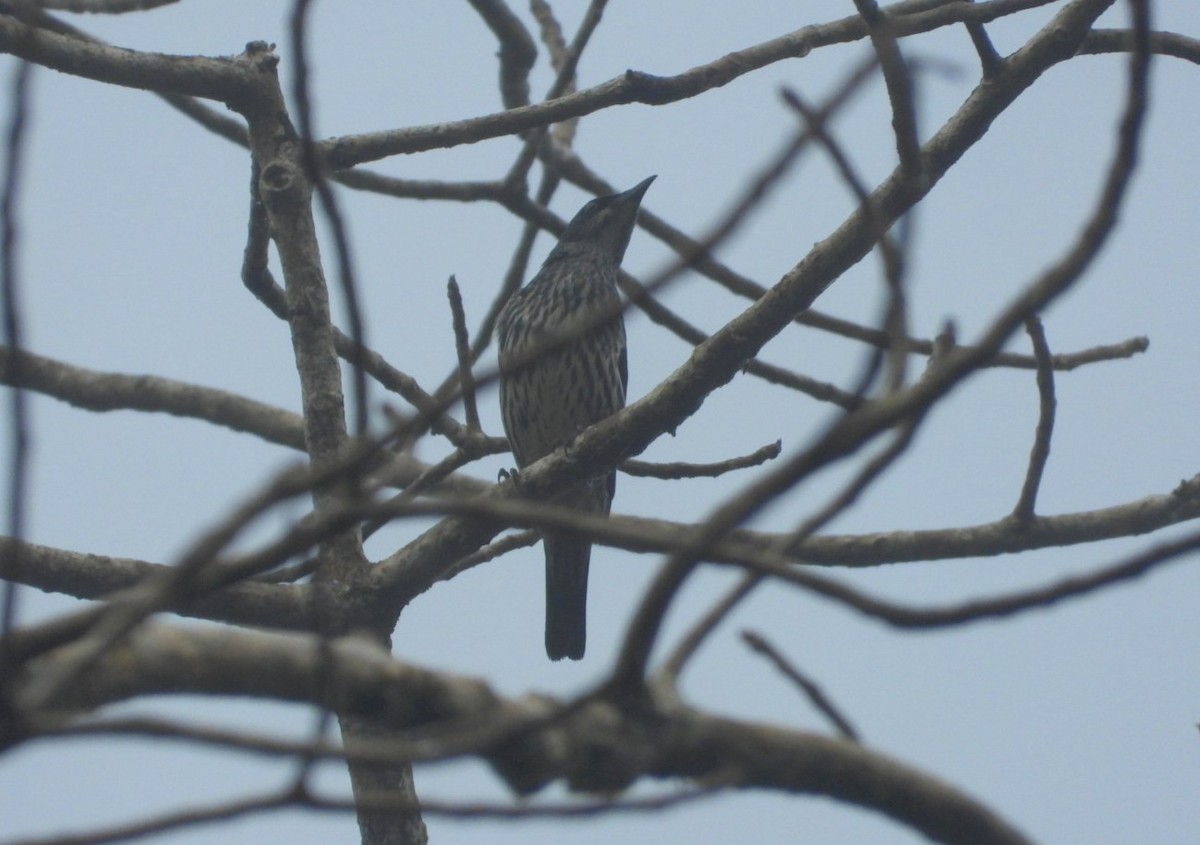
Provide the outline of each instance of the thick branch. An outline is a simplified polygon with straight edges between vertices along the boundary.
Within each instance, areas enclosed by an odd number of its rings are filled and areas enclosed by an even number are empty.
[[[0,50],[62,72],[103,82],[162,93],[195,96],[233,104],[253,98],[257,90],[253,65],[258,57],[271,55],[263,49],[256,48],[237,58],[213,58],[194,56],[182,56],[127,50],[52,32],[25,24],[12,17],[0,15]]]
[[[725,719],[682,707],[625,710],[618,701],[585,703],[560,719],[552,719],[559,705],[543,696],[520,700],[502,698],[482,682],[401,663],[366,640],[350,638],[330,642],[331,664],[324,662],[313,638],[215,629],[184,629],[152,624],[140,630],[74,689],[61,705],[91,709],[105,703],[162,692],[247,695],[315,703],[342,712],[366,714],[398,730],[397,749],[408,759],[434,759],[465,754],[482,757],[518,792],[530,792],[555,779],[565,779],[577,790],[613,793],[645,777],[691,779],[702,785],[714,780],[745,788],[823,796],[878,812],[939,842],[961,845],[1025,845],[1030,841],[991,811],[948,784],[855,743],[804,732]],[[35,662],[28,674],[52,669],[44,664],[71,659],[69,648]],[[423,729],[426,740],[404,747],[408,732]],[[440,726],[461,728],[442,735]]]
[[[162,413],[202,420],[236,431],[254,434],[268,441],[296,449],[303,449],[303,431],[300,417],[291,412],[222,390],[150,375],[131,375],[96,371],[26,352],[20,353],[20,367],[14,366],[16,356],[8,348],[0,347],[0,383],[34,390],[80,408],[93,411],[134,410]]]
[[[51,592],[57,592],[83,599],[100,599],[113,593],[163,576],[172,567],[133,559],[75,552],[26,542],[21,545],[21,555],[13,555],[13,539],[0,536],[0,578]],[[312,622],[307,588],[302,586],[244,582],[223,589],[179,609],[183,615],[236,624],[286,629],[311,630]]]

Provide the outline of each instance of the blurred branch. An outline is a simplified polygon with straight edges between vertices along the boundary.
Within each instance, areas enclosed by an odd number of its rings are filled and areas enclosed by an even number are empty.
[[[826,796],[879,812],[935,841],[957,845],[1028,845],[1028,840],[985,807],[941,781],[855,743],[712,716],[690,708],[642,710],[614,706],[611,701],[587,700],[565,709],[543,696],[518,700],[502,698],[481,682],[397,662],[384,650],[361,639],[345,638],[331,642],[333,673],[331,685],[315,684],[322,667],[313,638],[221,629],[189,629],[185,632],[153,624],[136,633],[119,655],[114,655],[59,703],[81,709],[156,691],[230,693],[313,703],[348,713],[370,708],[371,717],[402,731],[429,725],[493,725],[506,737],[468,753],[485,759],[516,793],[527,794],[556,779],[565,779],[574,790],[612,794],[645,777],[686,779],[703,788],[712,783]],[[70,658],[69,649],[42,659],[41,663]],[[566,715],[547,721],[546,716],[558,711]]]
[[[901,244],[889,234],[887,226],[872,205],[868,188],[850,161],[848,153],[828,132],[826,126],[828,119],[812,108],[794,91],[785,88],[782,93],[785,102],[803,118],[809,131],[831,159],[840,177],[855,198],[863,215],[875,226],[875,239],[882,261],[887,288],[887,306],[883,332],[888,339],[885,348],[892,377],[887,389],[894,390],[903,385],[907,356],[904,346],[908,338],[906,296],[904,291],[905,255]],[[863,397],[870,388],[882,356],[872,354],[861,378],[856,381],[853,396]],[[902,162],[901,173],[916,166]],[[861,4],[867,0],[856,0]]]
[[[533,39],[525,26],[503,0],[468,0],[496,37],[500,44],[499,85],[502,101],[508,109],[528,105],[530,89],[528,76],[536,60],[537,52]]]
[[[326,177],[315,143],[316,128],[310,91],[307,43],[308,14],[312,0],[294,0],[289,20],[290,51],[292,62],[292,98],[296,115],[295,130],[290,129],[286,115],[280,123],[280,131],[294,131],[299,145],[299,163],[303,166],[308,189],[315,194],[333,241],[337,283],[342,296],[352,349],[366,349],[365,327],[359,300],[357,278],[347,228],[335,193]],[[354,357],[350,371],[353,433],[364,438],[369,428],[369,385],[364,367]],[[312,305],[311,314],[316,317],[322,309],[329,311],[328,302],[320,306],[317,296],[329,297],[318,252],[312,273],[305,274],[301,296]],[[312,418],[319,408],[316,403],[306,402],[304,412],[307,429],[306,440],[312,459],[322,460],[313,433],[316,428],[332,430],[339,424],[323,406],[329,405],[330,393],[319,404],[329,419],[316,424]],[[255,113],[260,115],[260,123],[271,124],[263,111],[245,114],[252,127],[252,156],[256,167],[261,166],[265,150],[278,157],[271,166],[278,167],[288,147],[253,142],[262,137],[264,127],[253,127]],[[299,364],[305,359],[312,370],[312,384],[328,390],[333,384],[328,374],[318,376],[315,357],[301,353],[296,334],[298,320],[308,309],[291,308],[288,319]],[[279,228],[273,228],[290,295],[297,293],[301,286],[289,270],[285,257],[286,245],[278,243]],[[310,228],[311,208],[287,217],[303,223],[293,231]],[[269,193],[264,199],[273,220],[278,224],[281,215],[273,208]],[[329,324],[321,327],[320,335],[325,335],[334,328],[331,315],[317,318]],[[310,380],[309,373],[301,372],[302,398]],[[259,191],[275,187],[270,180],[259,180]],[[313,352],[317,349],[316,334],[311,328],[302,335],[312,334]],[[333,371],[339,370],[335,354],[329,356]],[[343,417],[340,426],[345,427],[345,410],[343,406],[335,411]],[[341,445],[331,442],[330,446],[335,452]],[[345,438],[345,432],[331,439]],[[278,105],[282,106],[281,90]],[[338,388],[341,392],[339,371]]]
[[[1093,55],[1120,52],[1126,53],[1135,51],[1139,34],[1131,29],[1094,29],[1088,34],[1080,48],[1080,55]],[[1200,64],[1200,39],[1192,38],[1175,32],[1151,31],[1146,34],[1149,50],[1155,54],[1174,57],[1196,64]]]
[[[652,685],[662,682],[673,688],[677,688],[679,679],[685,666],[698,652],[704,642],[742,601],[767,578],[764,574],[752,571],[746,573],[689,628],[678,644],[655,673]]]
[[[915,94],[911,75],[898,43],[892,16],[880,10],[876,0],[854,0],[855,6],[868,27],[869,38],[878,58],[883,74],[892,110],[892,122],[901,169],[910,178],[919,178],[921,170],[920,144],[916,120]]]
[[[21,281],[18,264],[20,248],[20,200],[29,135],[33,65],[21,60],[14,69],[11,85],[12,108],[4,136],[2,187],[0,194],[0,294],[4,343],[16,353],[8,363],[20,383],[23,360],[21,355],[24,339]],[[28,489],[32,437],[26,388],[18,382],[8,396],[10,442],[7,456],[9,477],[5,491],[8,498],[6,519],[8,532],[19,541],[24,537],[27,523]],[[11,667],[5,645],[7,636],[17,623],[19,584],[6,580],[0,588],[0,698],[3,698]],[[21,553],[19,546],[11,551],[16,555]]]
[[[115,14],[149,10],[173,4],[180,0],[39,0],[40,5],[46,8],[76,13]]]
[[[812,447],[766,475],[737,498],[711,513],[693,544],[669,558],[644,597],[625,636],[613,683],[622,688],[641,686],[647,663],[669,605],[710,545],[798,481],[856,451],[882,431],[925,410],[999,349],[1021,322],[1071,287],[1089,266],[1111,232],[1132,173],[1145,110],[1147,53],[1139,50],[1131,64],[1126,105],[1104,189],[1085,226],[1060,259],[1021,292],[996,318],[972,351],[956,348],[936,370],[912,387],[885,397],[839,419]],[[1072,57],[1079,41],[1113,0],[1074,0],[1012,56],[1004,74],[989,87],[979,89],[925,146],[925,178],[919,186],[895,171],[872,196],[873,206],[892,219],[899,218],[928,192],[953,162],[984,134],[994,115],[1005,109],[1047,69]],[[797,313],[807,307],[847,265],[844,259],[858,260],[873,245],[874,224],[860,209],[832,235],[820,244],[769,293],[716,334],[729,344],[735,360],[745,360]],[[608,420],[608,428],[635,417],[650,400],[641,400]],[[671,385],[683,386],[678,371],[657,388],[653,398],[667,403]],[[590,440],[586,433],[575,442],[576,459],[587,453]],[[705,351],[709,360],[720,360],[712,342]],[[603,423],[595,428],[597,440],[608,434]],[[537,464],[522,473],[527,483]],[[724,368],[715,365],[710,371],[714,376]],[[829,261],[831,250],[842,260]]]
[[[563,50],[551,49],[552,60],[556,71],[556,77],[544,100],[551,101],[576,90],[576,69],[581,56],[600,21],[607,0],[590,0],[579,27],[570,45]],[[524,185],[529,169],[534,162],[548,130],[548,125],[535,128],[525,134],[521,150],[505,178],[505,184],[513,188]],[[554,32],[550,43],[555,44],[562,38],[556,21],[545,4],[535,7],[543,10],[539,18],[545,32]],[[561,139],[568,142],[573,136],[578,118],[564,122],[565,132],[561,134]]]

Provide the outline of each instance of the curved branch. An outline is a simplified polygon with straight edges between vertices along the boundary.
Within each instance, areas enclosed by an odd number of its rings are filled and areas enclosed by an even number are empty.
[[[1133,169],[1145,109],[1146,55],[1140,51],[1131,66],[1128,99],[1118,135],[1117,150],[1100,198],[1086,225],[1064,256],[1032,283],[996,318],[973,350],[956,350],[912,388],[892,394],[840,419],[813,447],[769,474],[744,494],[711,514],[695,547],[672,557],[647,592],[625,639],[614,679],[618,684],[641,684],[651,649],[668,606],[708,545],[752,515],[771,499],[811,473],[850,454],[884,430],[922,413],[999,349],[1024,318],[1045,306],[1080,278],[1112,230]],[[985,133],[992,120],[1051,67],[1070,58],[1092,24],[1115,0],[1074,0],[1008,61],[1005,72],[979,87],[922,150],[924,180],[915,185],[902,169],[894,172],[874,194],[871,215],[860,207],[840,229],[819,245],[766,296],[715,335],[714,341],[699,349],[685,368],[719,348],[743,360],[762,347],[762,332],[778,333],[793,314],[809,306],[847,266],[835,259],[830,267],[822,254],[832,245],[840,256],[860,260],[873,245],[878,218],[890,224],[925,195],[955,161]],[[645,399],[596,427],[599,435],[623,417],[632,417],[651,402]],[[576,442],[577,453],[585,452],[586,435]],[[676,381],[674,373],[651,397]],[[709,371],[714,375],[723,369],[723,360]]]
[[[638,460],[625,461],[620,466],[621,471],[631,476],[664,479],[675,479],[701,477],[717,477],[731,471],[757,466],[778,457],[781,451],[782,443],[779,439],[748,454],[727,459],[721,461],[701,464],[689,462],[656,463]]]
[[[1109,508],[1050,516],[1035,516],[1027,523],[1008,516],[995,522],[956,528],[808,537],[784,555],[779,551],[793,535],[736,529],[704,549],[703,561],[750,566],[775,566],[798,563],[821,566],[859,568],[908,562],[985,557],[1141,535],[1172,525],[1200,518],[1200,476],[1196,476],[1169,494],[1151,496]],[[706,524],[687,524],[624,515],[594,516],[544,502],[527,501],[511,496],[504,498],[506,486],[487,496],[419,501],[377,511],[397,515],[452,514],[459,518],[471,517],[503,525],[573,532],[587,536],[591,541],[632,552],[670,554],[694,548]],[[381,587],[404,577],[406,557],[402,552],[372,570]],[[432,582],[407,583],[406,587],[422,593]]]
[[[867,38],[867,25],[856,14],[830,23],[809,26],[772,40],[732,53],[673,77],[659,77],[631,70],[622,75],[593,87],[549,101],[470,119],[389,131],[340,136],[324,143],[327,164],[335,170],[391,156],[444,148],[505,136],[587,115],[615,105],[641,103],[660,105],[694,97],[775,62],[804,56],[818,48]],[[994,0],[977,3],[947,3],[942,0],[912,0],[886,8],[895,18],[895,35],[912,35],[967,21],[986,21],[1052,2],[1054,0]]]
[[[1110,508],[1051,516],[1035,516],[1028,524],[1009,517],[995,522],[950,529],[809,537],[784,558],[777,553],[786,535],[737,529],[706,549],[705,561],[764,568],[799,562],[822,566],[865,567],[904,562],[982,557],[1135,536],[1200,517],[1200,475],[1164,495],[1155,495]],[[452,518],[579,531],[594,541],[633,552],[672,553],[693,546],[704,527],[622,515],[601,518],[542,503],[501,499],[495,486],[464,477],[454,477],[439,491],[454,498],[405,504],[404,513],[457,515]],[[0,538],[0,577],[33,587],[92,600],[137,584],[169,568],[156,563],[76,552],[26,543],[20,555],[10,554],[10,538]],[[304,587],[244,582],[221,590],[177,611],[184,615],[226,622],[307,630],[310,624]],[[401,589],[408,597],[425,591],[442,576],[421,579],[406,564],[402,553],[372,569],[373,589]],[[420,463],[401,455],[388,471],[402,476],[404,485],[419,476]],[[314,538],[322,533],[318,524],[309,530]],[[506,551],[513,543],[506,539],[501,546]]]
[[[1192,38],[1173,32],[1153,31],[1148,33],[1149,47],[1152,53],[1179,58],[1200,66],[1200,39]],[[1080,54],[1093,55],[1118,52],[1132,52],[1135,48],[1135,33],[1131,30],[1095,29],[1089,33],[1080,48]]]
[[[92,411],[135,410],[203,420],[228,429],[256,435],[269,442],[299,450],[305,448],[302,419],[297,414],[226,391],[161,377],[100,372],[24,351],[17,353],[6,347],[0,347],[0,383],[32,390],[58,399],[76,407]]]
[[[14,554],[15,540],[0,536],[0,578],[47,591],[61,593],[83,599],[101,599],[113,593],[165,575],[172,567],[134,559],[82,553],[25,542],[21,542],[19,555]],[[229,623],[285,629],[309,630],[313,627],[307,587],[287,584],[269,584],[246,581],[222,589],[178,609],[182,615]]]
[[[12,366],[17,357],[7,348],[0,345],[0,384],[23,387],[60,400],[78,408],[94,411],[133,410],[201,420],[236,431],[255,435],[268,442],[298,450],[304,450],[303,422],[298,414],[223,390],[156,376],[100,372],[24,351],[19,355],[20,367]],[[406,453],[395,453],[387,457],[385,465],[379,468],[374,483],[379,486],[407,486],[429,471],[431,466]],[[431,486],[431,492],[449,495],[477,495],[492,489],[493,485],[457,473]],[[461,438],[472,443],[482,452],[503,449],[503,438],[479,436]],[[362,357],[385,384],[391,384],[386,363],[369,352]]]
[[[499,81],[502,100],[507,109],[528,105],[530,88],[528,77],[536,59],[537,51],[533,38],[521,20],[511,10],[503,0],[469,0],[470,4],[484,21],[500,43],[500,48],[497,55],[500,60]]]
[[[277,60],[264,44],[251,44],[241,56],[212,58],[197,56],[181,56],[122,49],[25,24],[12,17],[0,14],[0,52],[5,52],[64,73],[118,85],[161,93],[194,96],[232,104],[254,99],[259,89],[257,65],[264,61],[272,65]]]
[[[316,703],[339,712],[361,713],[401,731],[437,730],[448,725],[471,725],[470,740],[425,738],[418,743],[395,743],[401,759],[418,760],[468,755],[484,758],[515,792],[529,793],[556,779],[566,779],[575,790],[612,793],[644,778],[690,778],[702,786],[712,781],[791,794],[819,795],[877,812],[942,843],[962,845],[1028,845],[1029,840],[985,806],[938,779],[855,743],[780,727],[767,727],[679,707],[626,709],[620,701],[585,701],[565,710],[544,695],[520,700],[503,698],[480,681],[405,664],[363,638],[332,640],[325,658],[313,637],[215,629],[184,629],[151,623],[141,629],[69,692],[60,705],[89,709],[114,701],[163,692],[247,695]],[[25,680],[72,656],[68,647],[31,664]],[[14,696],[21,705],[24,688],[19,680]]]

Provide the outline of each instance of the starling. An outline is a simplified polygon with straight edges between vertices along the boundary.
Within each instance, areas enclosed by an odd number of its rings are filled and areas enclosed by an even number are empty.
[[[518,467],[525,467],[568,443],[583,430],[624,407],[627,378],[626,340],[616,285],[620,265],[635,224],[641,199],[653,179],[653,175],[628,191],[591,200],[573,218],[535,277],[509,299],[497,320],[501,374],[500,399],[504,428]],[[591,544],[585,539],[545,531],[546,587],[545,647],[550,659],[581,659],[585,651],[587,581]],[[591,513],[608,515],[615,488],[615,472],[592,480],[565,489],[554,502]],[[612,319],[595,323],[604,313],[612,314]]]

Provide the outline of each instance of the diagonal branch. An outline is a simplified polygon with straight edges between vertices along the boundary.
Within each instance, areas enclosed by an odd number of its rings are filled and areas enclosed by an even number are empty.
[[[1113,226],[1132,171],[1145,103],[1146,54],[1141,52],[1131,67],[1129,100],[1119,136],[1117,153],[1095,212],[1068,253],[1009,306],[972,350],[954,350],[937,370],[909,389],[892,395],[843,418],[813,447],[768,475],[751,490],[711,515],[695,547],[670,559],[646,595],[627,634],[614,680],[618,685],[640,684],[663,617],[677,590],[693,570],[705,547],[758,510],[763,504],[810,473],[850,453],[882,431],[935,402],[1000,347],[1022,321],[1068,288],[1091,262]],[[917,186],[902,172],[894,172],[871,197],[878,214],[893,221],[913,206],[985,131],[993,119],[1050,67],[1071,57],[1092,23],[1114,0],[1075,0],[1011,59],[1004,74],[979,88],[923,149],[925,180]],[[873,216],[858,210],[761,300],[730,323],[694,355],[684,369],[709,364],[708,378],[723,377],[718,385],[733,377],[727,366],[755,354],[767,337],[782,329],[793,314],[806,307],[853,261],[860,260],[874,242]],[[640,416],[651,417],[650,408],[674,392],[680,394],[678,409],[690,414],[688,382],[679,382],[677,372],[648,397],[596,427],[594,439],[600,441],[624,421],[635,424]],[[576,459],[583,459],[594,440],[586,435],[576,442]],[[643,436],[633,436],[632,448],[643,446]],[[645,420],[647,432],[654,431],[652,418]]]

